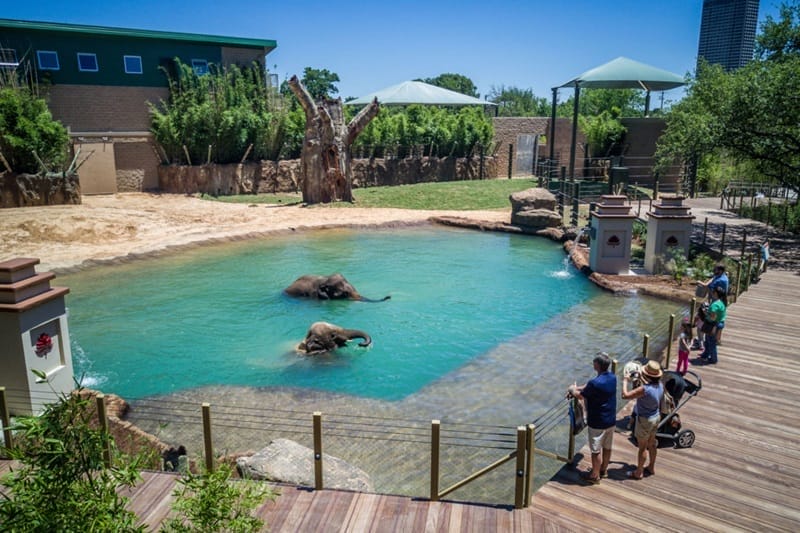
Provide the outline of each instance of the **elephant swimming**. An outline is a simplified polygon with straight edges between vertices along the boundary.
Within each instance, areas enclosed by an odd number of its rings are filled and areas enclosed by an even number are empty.
[[[360,338],[364,340],[358,344],[361,347],[366,347],[370,345],[372,341],[370,335],[364,331],[353,329],[347,329],[325,322],[315,322],[310,327],[304,340],[298,345],[297,350],[303,353],[310,355],[331,351],[339,347],[345,346],[349,340],[356,338]]]
[[[375,300],[363,297],[356,290],[340,273],[335,273],[329,276],[309,275],[302,276],[296,280],[288,287],[284,291],[287,295],[295,297],[305,297],[323,300],[338,299],[347,299],[371,302],[385,301],[391,298],[389,295],[379,300]]]

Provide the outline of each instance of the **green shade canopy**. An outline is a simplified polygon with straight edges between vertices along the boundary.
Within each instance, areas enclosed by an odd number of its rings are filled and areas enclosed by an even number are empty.
[[[558,87],[602,88],[611,89],[642,89],[648,91],[662,91],[676,88],[685,84],[684,79],[677,74],[623,57],[619,57],[609,62],[589,70]]]
[[[392,86],[353,100],[345,102],[345,105],[367,105],[376,98],[381,105],[408,105],[413,104],[436,105],[450,105],[454,106],[467,105],[497,105],[492,103],[454,91],[418,81],[408,81]]]

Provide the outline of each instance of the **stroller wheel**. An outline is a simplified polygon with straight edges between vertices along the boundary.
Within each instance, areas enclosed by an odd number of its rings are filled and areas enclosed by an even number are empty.
[[[695,440],[695,433],[691,430],[683,430],[677,434],[675,441],[678,448],[688,448],[692,446]]]

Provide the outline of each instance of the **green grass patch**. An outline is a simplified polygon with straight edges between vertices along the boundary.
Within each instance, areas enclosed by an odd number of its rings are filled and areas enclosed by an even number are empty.
[[[368,208],[395,208],[425,210],[472,210],[501,209],[510,207],[509,194],[537,186],[537,181],[532,179],[495,179],[487,180],[454,181],[406,185],[363,188],[353,190],[355,203],[338,202],[332,205],[343,208],[355,207]],[[201,197],[205,199],[233,203],[262,204],[286,204],[297,203],[302,200],[301,195],[281,194],[260,194],[258,195],[246,195],[213,197],[205,194]]]

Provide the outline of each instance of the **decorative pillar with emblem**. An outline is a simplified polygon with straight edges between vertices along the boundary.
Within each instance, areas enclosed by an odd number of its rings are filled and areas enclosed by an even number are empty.
[[[631,243],[633,227],[633,223],[636,217],[631,212],[630,206],[626,204],[627,197],[620,195],[603,195],[597,209],[591,213],[590,224],[590,267],[592,271],[605,274],[624,275],[630,272]]]
[[[652,209],[648,214],[647,237],[645,249],[645,269],[652,274],[660,274],[664,269],[664,263],[676,256],[688,258],[692,228],[692,222],[695,217],[691,215],[689,206],[683,205],[684,195],[661,195],[659,203],[653,204]]]
[[[64,296],[70,291],[65,287],[51,287],[50,282],[55,276],[52,272],[36,273],[35,267],[40,261],[34,258],[19,258],[0,262],[0,340],[0,386],[5,387],[9,412],[12,416],[39,414],[45,405],[58,400],[59,394],[68,393],[74,389],[72,361]],[[33,369],[46,375],[47,381],[34,374]]]

